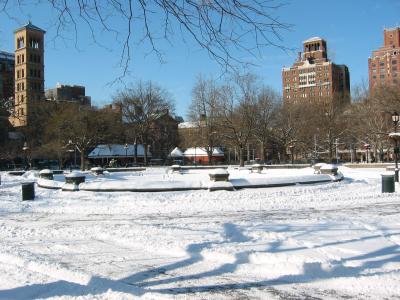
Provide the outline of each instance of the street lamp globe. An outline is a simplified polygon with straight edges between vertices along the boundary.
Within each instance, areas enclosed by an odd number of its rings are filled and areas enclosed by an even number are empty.
[[[400,120],[400,117],[398,113],[396,112],[395,111],[392,115],[392,120],[395,126],[397,125]]]
[[[27,143],[28,142],[24,142],[22,149],[24,153],[24,159],[25,163],[24,161],[25,166],[24,169],[27,170],[29,169],[28,157],[28,153],[27,153],[30,148],[29,147]]]
[[[29,148],[27,142],[24,142],[22,150],[25,151],[29,150]]]

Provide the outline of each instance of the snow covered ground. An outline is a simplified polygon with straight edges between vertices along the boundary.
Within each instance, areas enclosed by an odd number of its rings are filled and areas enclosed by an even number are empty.
[[[1,172],[0,202],[0,299],[239,299],[385,299],[400,298],[400,193],[381,194],[381,169],[357,169],[339,168],[345,177],[345,181],[323,184],[211,192],[203,190],[155,193],[107,192],[96,193],[88,191],[68,192],[36,188],[36,200],[21,202],[21,183],[32,178],[10,176]],[[279,177],[288,170],[268,170],[272,176]],[[144,172],[144,178],[151,178],[156,169]],[[304,170],[289,170],[303,175]]]

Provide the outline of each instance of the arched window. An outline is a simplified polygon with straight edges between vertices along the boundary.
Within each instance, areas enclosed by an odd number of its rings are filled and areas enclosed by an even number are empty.
[[[17,48],[19,49],[25,47],[24,39],[23,37],[19,37],[18,39],[17,37]]]
[[[30,46],[32,48],[39,49],[39,47],[40,41],[36,39],[30,39],[29,47]]]

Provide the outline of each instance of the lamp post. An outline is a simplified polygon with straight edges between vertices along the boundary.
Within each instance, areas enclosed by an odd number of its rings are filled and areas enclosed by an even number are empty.
[[[24,151],[24,155],[25,165],[24,169],[27,170],[29,169],[27,154],[27,152],[30,148],[28,146],[27,142],[24,142],[22,150]]]
[[[128,148],[128,144],[127,143],[124,145],[125,153],[125,166],[127,169],[128,164],[127,155]]]
[[[196,167],[196,151],[197,147],[195,143],[194,154],[194,164]]]
[[[69,153],[70,165],[70,172],[72,172],[72,160],[73,162],[72,156],[74,152],[74,148],[75,148],[73,143],[72,140],[69,140],[67,146],[67,152]]]
[[[294,146],[295,148],[294,144],[290,144],[289,147],[291,155],[291,163],[293,166],[294,162]]]
[[[364,146],[364,147],[366,150],[366,163],[369,163],[370,158],[369,157],[369,150],[371,149],[371,145],[368,143],[367,142]]]
[[[395,137],[394,135],[395,145],[394,151],[395,157],[395,181],[398,182],[399,182],[399,178],[398,161],[398,154],[399,150],[398,145],[398,140],[396,135],[397,131],[397,128],[400,118],[399,114],[396,112],[395,111],[392,115],[392,120],[394,125],[394,129]]]

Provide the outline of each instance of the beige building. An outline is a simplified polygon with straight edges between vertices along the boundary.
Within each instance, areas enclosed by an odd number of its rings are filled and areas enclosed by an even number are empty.
[[[313,37],[303,42],[303,55],[300,51],[297,61],[291,67],[283,68],[282,73],[283,99],[285,104],[310,103],[318,101],[337,101],[333,104],[339,105],[349,102],[350,86],[350,81],[349,72],[347,66],[335,64],[328,59],[327,52],[327,45],[324,39],[317,37]]]
[[[45,92],[45,99],[49,101],[66,102],[75,103],[81,105],[87,106],[91,106],[91,96],[86,96],[85,91],[85,87],[77,85],[66,85],[57,83],[56,87],[51,89],[47,89]]]
[[[44,100],[44,37],[45,31],[35,26],[30,21],[28,24],[14,31],[15,45],[15,93],[14,97],[15,105],[15,109],[14,116],[10,117],[10,121],[14,127],[27,126],[36,106],[38,101]]]
[[[384,45],[380,49],[373,51],[372,56],[368,59],[369,73],[369,87],[372,94],[378,89],[385,86],[396,87],[400,88],[400,27],[395,28],[387,29],[384,30]]]

